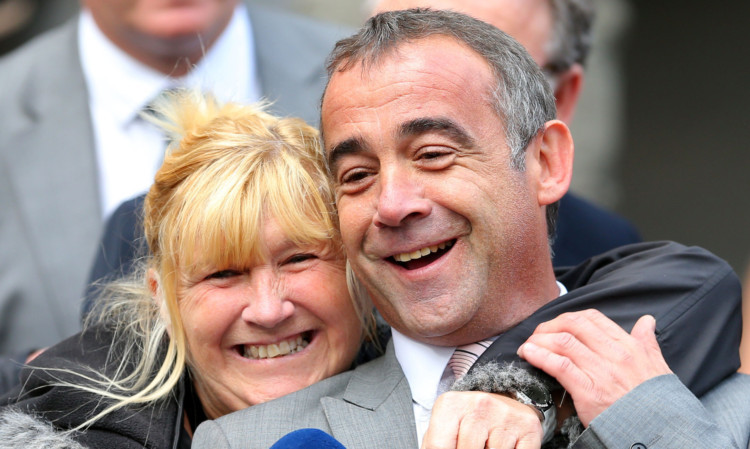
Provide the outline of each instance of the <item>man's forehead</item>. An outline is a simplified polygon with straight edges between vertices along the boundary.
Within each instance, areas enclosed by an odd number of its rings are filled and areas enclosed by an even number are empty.
[[[322,98],[322,105],[324,110],[328,103],[342,100],[362,100],[358,97],[352,97],[347,89],[341,92],[338,88],[341,83],[356,83],[357,87],[368,84],[379,84],[387,86],[416,80],[415,74],[424,75],[420,78],[436,80],[458,74],[467,79],[482,78],[476,71],[477,66],[483,66],[482,72],[486,75],[491,75],[493,71],[486,59],[464,42],[454,37],[441,34],[435,34],[423,38],[401,42],[374,57],[369,56],[365,59],[347,60],[342,62],[332,74]]]
[[[323,96],[321,119],[322,136],[326,151],[331,146],[331,131],[344,127],[352,129],[357,127],[357,120],[362,119],[383,105],[401,103],[404,108],[423,108],[425,104],[413,102],[420,100],[440,104],[444,101],[460,101],[468,91],[481,93],[490,102],[490,94],[495,85],[493,75],[489,65],[481,56],[468,46],[452,37],[438,35],[400,44],[386,53],[374,63],[368,62],[351,64],[333,74]],[[446,64],[445,60],[450,60],[452,64]],[[448,112],[453,110],[445,105]]]

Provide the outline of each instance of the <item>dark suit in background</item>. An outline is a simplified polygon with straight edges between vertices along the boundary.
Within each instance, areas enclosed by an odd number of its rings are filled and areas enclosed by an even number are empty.
[[[576,265],[591,257],[620,246],[640,242],[641,238],[635,227],[629,222],[620,216],[596,206],[573,193],[567,193],[560,201],[560,205],[557,226],[557,233],[552,247],[553,255],[553,263],[555,267],[569,266]]]

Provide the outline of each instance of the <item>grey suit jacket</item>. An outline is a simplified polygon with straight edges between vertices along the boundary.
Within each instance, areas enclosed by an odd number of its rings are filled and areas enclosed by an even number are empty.
[[[192,448],[268,448],[281,437],[299,428],[316,428],[324,430],[350,449],[383,447],[416,449],[417,445],[408,384],[389,345],[386,355],[357,369],[326,380],[294,394],[201,424],[196,432]],[[703,448],[708,449],[750,448],[750,375],[735,374],[708,393],[700,401],[673,375],[660,376],[642,384],[621,399],[594,420],[575,443],[572,449],[616,449],[620,448],[661,449]],[[256,433],[251,429],[265,429]]]
[[[347,449],[370,448],[417,448],[417,439],[410,390],[407,381],[395,356],[392,343],[389,343],[384,356],[350,371],[322,381],[296,393],[225,416],[215,421],[206,421],[198,427],[192,444],[192,448],[252,448],[267,449],[281,437],[294,430],[302,428],[317,428],[325,431],[342,443]],[[246,423],[253,423],[252,429],[263,429],[263,432],[252,432]]]
[[[80,63],[77,40],[77,19],[41,36],[0,61],[0,217],[0,355],[19,349],[46,346],[78,331],[81,299],[102,227],[97,180],[97,168],[87,91]],[[345,30],[248,5],[252,22],[260,80],[264,95],[275,102],[272,110],[278,114],[299,116],[315,124],[318,120],[318,101],[325,83],[324,61],[336,40]]]
[[[679,381],[675,375],[661,376],[650,380],[637,387],[592,421],[589,427],[576,442],[573,449],[605,449],[628,448],[655,449],[702,448],[708,449],[725,448],[747,448],[750,437],[750,375],[735,374],[708,393],[699,401]]]
[[[734,372],[739,365],[736,355],[739,338],[739,308],[740,292],[738,278],[727,264],[704,250],[666,242],[653,242],[617,249],[558,274],[558,278],[570,289],[570,293],[551,302],[499,337],[482,356],[500,350],[491,359],[504,360],[503,354],[512,355],[538,324],[567,311],[598,308],[621,325],[630,328],[637,317],[649,312],[657,318],[657,335],[665,357],[676,365],[675,371],[702,394]],[[344,374],[331,384],[320,387],[316,385],[278,400],[254,406],[200,426],[196,435],[196,447],[227,447],[240,448],[267,447],[291,430],[307,427],[317,427],[330,433],[351,449],[357,447],[417,447],[405,441],[415,433],[403,425],[395,427],[388,416],[381,426],[371,420],[364,426],[349,413],[340,413],[356,404],[367,404],[367,398],[358,397],[366,391],[376,396],[375,403],[395,403],[402,401],[401,409],[411,410],[411,395],[407,386],[402,390],[403,398],[390,397],[399,391],[383,387],[366,377]],[[673,376],[662,376],[673,381],[662,388],[647,390],[653,383],[647,382],[602,415],[584,435],[600,445],[578,447],[629,447],[634,442],[658,443],[655,447],[681,448],[685,446],[668,442],[685,441],[685,429],[694,425],[700,429],[710,428],[712,421],[692,394]],[[397,441],[385,446],[379,434],[382,428],[389,428],[389,437]],[[723,440],[731,446],[729,434],[716,430],[714,442]],[[647,430],[646,423],[661,431],[650,438],[638,432]],[[657,414],[661,403],[667,403],[672,411],[668,414]],[[397,362],[393,361],[393,372],[404,378]],[[363,434],[371,431],[377,432],[374,440]],[[411,412],[405,419],[411,424],[414,419]],[[711,358],[713,353],[725,355],[718,359]],[[345,401],[329,401],[328,395]],[[292,413],[298,401],[302,408]],[[654,383],[661,388],[661,378]],[[632,435],[639,435],[638,439],[631,441]],[[677,363],[686,358],[690,363]]]

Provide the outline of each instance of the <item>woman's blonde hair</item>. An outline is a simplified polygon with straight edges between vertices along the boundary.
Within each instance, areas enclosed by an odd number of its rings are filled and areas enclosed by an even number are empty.
[[[118,365],[113,376],[90,376],[97,387],[79,387],[113,400],[113,404],[79,427],[85,427],[108,413],[127,405],[144,405],[167,397],[180,380],[190,359],[178,304],[179,273],[205,263],[215,266],[249,267],[263,258],[260,233],[265,220],[273,216],[288,237],[300,245],[324,245],[343,255],[335,211],[333,190],[326,172],[317,130],[298,119],[276,117],[264,112],[264,105],[220,104],[211,97],[192,91],[177,91],[155,105],[153,121],[166,131],[171,140],[165,159],[144,202],[144,229],[150,255],[136,279],[107,286],[87,325],[100,323],[113,327],[115,334],[110,359]],[[358,289],[351,290],[357,312],[369,337],[374,323],[371,304]],[[160,304],[151,298],[146,273],[150,269],[157,274]]]

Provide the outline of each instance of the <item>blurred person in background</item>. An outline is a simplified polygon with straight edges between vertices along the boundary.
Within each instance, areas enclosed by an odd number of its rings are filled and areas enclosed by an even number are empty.
[[[209,89],[222,99],[249,102],[264,98],[274,101],[272,112],[317,121],[317,105],[324,81],[323,61],[339,34],[337,27],[266,10],[237,0],[191,0],[183,2],[163,2],[159,0],[83,0],[80,14],[61,26],[35,38],[0,60],[0,205],[0,314],[0,354],[14,360],[3,359],[3,379],[15,380],[18,366],[33,350],[52,344],[80,330],[80,302],[105,218],[122,202],[147,191],[161,162],[165,137],[140,115],[163,91],[177,87]]]

